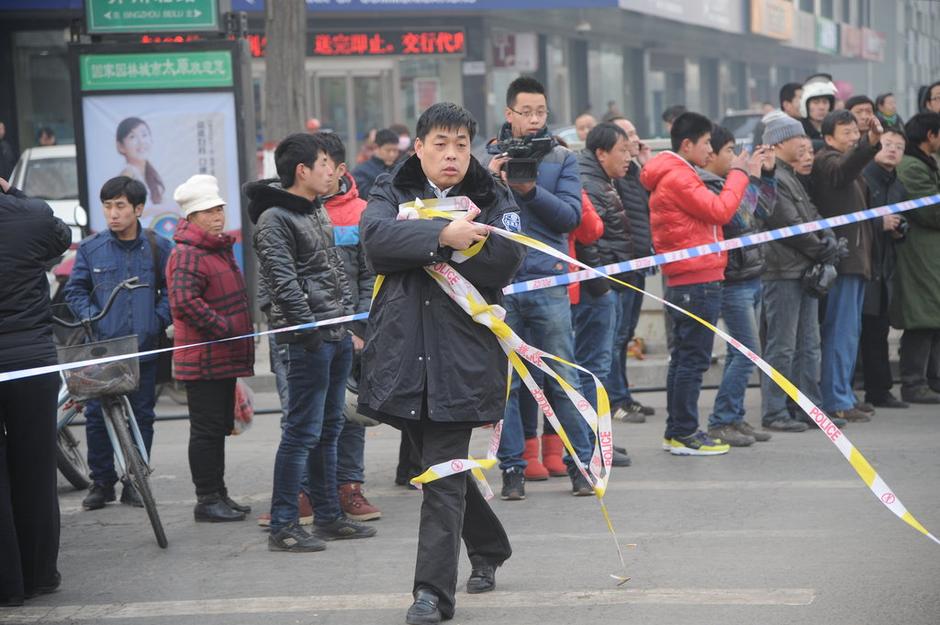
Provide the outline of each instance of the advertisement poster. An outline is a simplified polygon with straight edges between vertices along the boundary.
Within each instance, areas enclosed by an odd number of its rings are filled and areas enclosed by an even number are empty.
[[[148,188],[147,200],[141,221],[144,227],[150,227],[170,239],[181,213],[173,197],[174,189],[194,174],[209,174],[218,178],[221,195],[226,202],[226,231],[241,233],[237,138],[233,93],[175,93],[87,96],[82,99],[89,198],[90,227],[95,232],[106,228],[98,192],[105,181],[121,174],[140,180]]]

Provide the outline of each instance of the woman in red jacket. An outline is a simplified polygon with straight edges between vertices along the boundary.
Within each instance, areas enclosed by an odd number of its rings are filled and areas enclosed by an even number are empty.
[[[167,262],[167,279],[176,346],[185,345],[250,334],[252,329],[245,283],[232,251],[234,238],[224,232],[225,214],[216,179],[208,175],[194,175],[175,190],[174,199],[180,206],[186,218],[179,222],[174,237],[177,244]],[[246,338],[174,351],[175,377],[186,384],[190,418],[189,462],[198,502],[193,511],[196,522],[241,521],[251,508],[238,504],[229,497],[224,481],[224,440],[233,430],[236,378],[253,376],[254,346],[252,338]]]

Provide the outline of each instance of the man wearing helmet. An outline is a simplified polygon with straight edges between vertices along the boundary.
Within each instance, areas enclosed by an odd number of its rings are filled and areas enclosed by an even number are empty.
[[[837,91],[831,75],[822,73],[810,76],[803,87],[800,105],[800,114],[802,118],[802,123],[807,136],[813,141],[814,151],[822,148],[824,143],[821,131],[822,123],[828,113],[835,109],[835,98]]]

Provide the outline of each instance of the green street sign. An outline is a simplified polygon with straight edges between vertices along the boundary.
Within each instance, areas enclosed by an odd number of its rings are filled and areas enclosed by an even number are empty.
[[[80,55],[79,66],[82,90],[88,91],[229,87],[233,85],[232,57],[229,51],[192,51],[132,54],[100,54]]]
[[[218,4],[218,0],[85,0],[87,32],[91,34],[106,33],[140,33],[170,31],[175,32],[219,30],[220,23]]]

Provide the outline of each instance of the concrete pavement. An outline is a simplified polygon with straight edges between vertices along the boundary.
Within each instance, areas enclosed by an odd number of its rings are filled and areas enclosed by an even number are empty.
[[[614,546],[594,499],[570,497],[567,478],[528,484],[525,502],[492,502],[513,541],[514,555],[497,574],[497,591],[473,597],[459,592],[456,624],[505,623],[525,625],[602,621],[637,624],[705,623],[778,624],[855,623],[923,625],[940,623],[940,548],[887,512],[820,431],[775,435],[772,441],[716,458],[677,458],[660,451],[665,395],[648,393],[639,399],[657,407],[658,414],[643,425],[614,424],[615,439],[629,448],[635,466],[616,470],[606,500],[623,546],[632,580],[619,589],[609,575],[620,573]],[[277,416],[259,416],[250,432],[228,441],[227,482],[234,496],[255,506],[250,522],[216,525],[192,523],[193,496],[187,461],[188,425],[183,421],[157,423],[154,486],[170,542],[167,551],[157,548],[143,511],[115,505],[93,512],[80,511],[81,494],[61,482],[62,538],[60,561],[63,583],[60,592],[33,600],[22,608],[0,610],[0,623],[128,623],[133,625],[250,624],[403,624],[413,570],[420,494],[393,484],[399,434],[385,425],[367,430],[367,494],[383,511],[375,539],[331,544],[325,552],[312,554],[268,553],[265,534],[253,518],[268,505],[274,453],[279,433]],[[872,423],[848,426],[845,432],[927,529],[940,533],[940,408],[919,407],[908,410],[881,410]],[[473,447],[482,455],[489,432],[477,431]],[[750,412],[755,412],[760,393],[751,388],[747,396]],[[261,392],[258,406],[274,406],[275,396]],[[465,559],[458,579],[461,589],[470,570]],[[487,475],[498,492],[499,474],[494,469]],[[710,406],[714,393],[704,393],[701,406]]]

